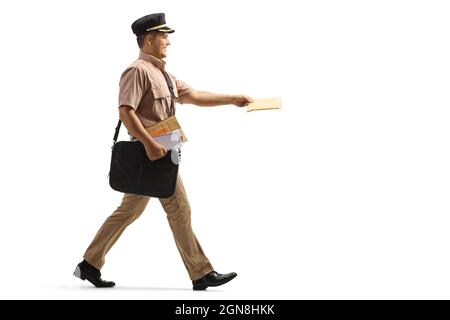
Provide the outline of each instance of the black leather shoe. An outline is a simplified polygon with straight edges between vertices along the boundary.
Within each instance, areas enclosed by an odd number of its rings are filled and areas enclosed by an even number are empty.
[[[115,283],[111,281],[106,281],[101,279],[101,274],[99,270],[90,264],[85,260],[82,261],[82,262],[78,264],[74,272],[74,276],[75,276],[83,280],[87,280],[97,287],[102,287],[102,288],[115,286]]]
[[[193,290],[205,290],[208,286],[213,287],[222,285],[230,281],[238,275],[234,272],[227,274],[220,274],[215,271],[212,271],[203,277],[197,280],[192,281],[193,285]]]

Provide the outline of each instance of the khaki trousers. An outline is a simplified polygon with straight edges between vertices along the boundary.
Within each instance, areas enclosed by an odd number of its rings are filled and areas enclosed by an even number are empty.
[[[191,227],[191,212],[190,207],[184,187],[180,176],[178,176],[175,193],[171,197],[159,199],[167,216],[176,244],[182,259],[191,279],[196,280],[202,277],[213,270],[213,268],[203,251]],[[84,255],[84,259],[96,268],[101,269],[105,262],[105,256],[126,228],[142,214],[150,198],[145,196],[130,194],[124,194],[121,205],[108,217],[99,230]]]

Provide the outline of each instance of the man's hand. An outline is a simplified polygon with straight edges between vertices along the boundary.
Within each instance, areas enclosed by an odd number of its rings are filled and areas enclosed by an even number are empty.
[[[125,105],[119,106],[119,115],[124,124],[132,135],[138,140],[142,142],[145,148],[147,156],[151,161],[156,160],[164,156],[168,151],[161,145],[155,142],[150,135],[146,130],[137,116],[133,107]]]
[[[156,143],[152,143],[144,144],[144,145],[148,158],[152,161],[162,158],[165,154],[166,156],[167,150],[162,145],[155,142]]]
[[[243,95],[234,95],[232,99],[232,104],[233,104],[239,107],[243,107],[248,105],[249,103],[253,102],[253,99],[250,97]]]

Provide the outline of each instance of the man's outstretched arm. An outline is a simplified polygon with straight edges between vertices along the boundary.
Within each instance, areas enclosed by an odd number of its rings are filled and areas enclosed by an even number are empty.
[[[230,95],[218,94],[202,91],[191,90],[183,96],[183,103],[193,104],[195,105],[208,107],[233,104],[239,107],[243,107],[247,105],[253,101],[253,99],[247,96],[243,95]]]

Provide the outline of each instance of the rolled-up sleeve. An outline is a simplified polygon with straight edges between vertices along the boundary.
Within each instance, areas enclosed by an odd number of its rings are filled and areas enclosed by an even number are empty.
[[[190,91],[194,90],[193,88],[186,83],[180,80],[176,79],[175,78],[178,95],[178,99],[177,102],[182,103],[184,102],[184,96]]]
[[[125,105],[130,106],[136,110],[138,107],[142,98],[145,94],[150,86],[149,82],[147,78],[144,74],[145,71],[135,66],[133,66],[128,68],[123,72],[120,80],[119,99],[119,107]]]

